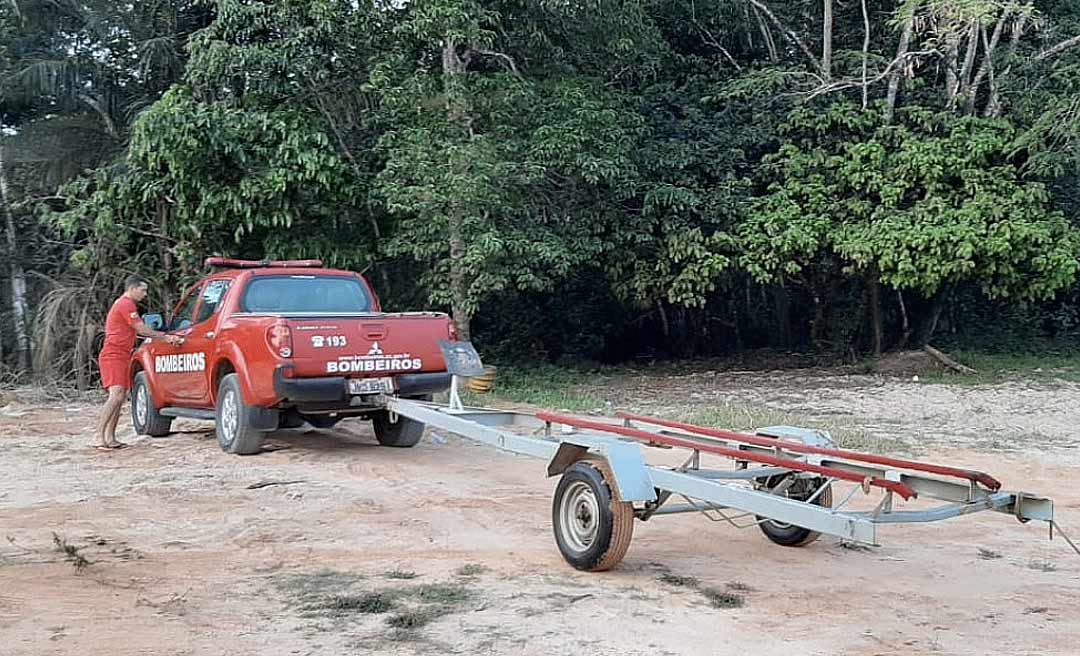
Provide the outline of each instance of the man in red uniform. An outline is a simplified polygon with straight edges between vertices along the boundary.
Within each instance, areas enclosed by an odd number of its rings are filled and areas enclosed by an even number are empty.
[[[147,327],[139,315],[136,304],[147,297],[148,281],[140,275],[132,275],[125,280],[125,292],[113,303],[106,320],[104,345],[98,359],[103,387],[108,391],[108,398],[102,411],[97,428],[98,449],[116,449],[128,446],[116,439],[115,432],[125,397],[130,385],[129,372],[130,359],[137,335],[159,339],[178,346],[184,341],[179,336],[166,334]]]

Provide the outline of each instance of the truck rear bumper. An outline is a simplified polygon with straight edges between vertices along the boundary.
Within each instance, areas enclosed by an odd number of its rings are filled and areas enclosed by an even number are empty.
[[[279,402],[286,405],[309,404],[336,406],[346,409],[354,405],[347,391],[346,377],[286,378],[283,374],[283,367],[277,367],[274,372],[274,390]],[[396,394],[405,397],[415,397],[445,391],[450,388],[451,376],[448,372],[435,373],[401,374],[394,376],[397,388]]]

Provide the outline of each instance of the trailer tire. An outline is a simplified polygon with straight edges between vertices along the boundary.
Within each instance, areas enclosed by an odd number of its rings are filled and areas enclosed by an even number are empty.
[[[808,545],[815,541],[821,536],[820,532],[790,524],[767,520],[759,524],[760,529],[769,540],[778,545],[792,547],[800,547]],[[814,499],[813,504],[827,508],[832,508],[832,490],[831,485],[826,484],[826,489]],[[800,498],[805,499],[809,498],[821,488],[821,483],[810,487],[804,494],[790,496],[796,499]],[[759,521],[765,518],[758,516]]]
[[[217,396],[215,430],[219,445],[226,452],[241,455],[253,455],[261,452],[264,434],[253,427],[249,418],[248,406],[244,403],[239,380],[236,374],[228,374],[222,378],[219,384]]]
[[[606,461],[592,458],[576,462],[563,473],[554,495],[552,509],[553,527],[556,543],[561,554],[570,565],[579,570],[593,572],[610,570],[620,563],[628,550],[632,538],[634,523],[634,511],[631,503],[620,501],[612,472]]]
[[[131,405],[133,425],[136,434],[154,437],[164,437],[170,434],[173,418],[162,415],[158,412],[148,384],[145,372],[141,371],[135,375],[131,396]]]

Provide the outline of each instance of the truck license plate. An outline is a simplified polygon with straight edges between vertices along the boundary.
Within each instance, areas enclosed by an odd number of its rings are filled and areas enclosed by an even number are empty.
[[[349,379],[348,384],[350,394],[357,395],[366,394],[393,393],[394,389],[393,383],[393,379],[388,377],[380,378],[363,378]]]

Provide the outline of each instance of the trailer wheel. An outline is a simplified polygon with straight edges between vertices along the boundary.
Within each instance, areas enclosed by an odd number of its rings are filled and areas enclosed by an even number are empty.
[[[131,401],[133,425],[136,434],[154,437],[163,437],[170,434],[173,418],[161,415],[156,407],[146,379],[146,373],[141,371],[134,378]]]
[[[761,530],[769,540],[781,546],[798,547],[806,546],[819,538],[821,534],[813,530],[786,523],[773,520],[767,520],[759,524]],[[799,500],[805,500],[811,498],[825,484],[825,489],[814,499],[813,504],[830,509],[832,505],[832,487],[820,479],[814,479],[809,481],[799,481],[784,494],[789,498]],[[764,487],[771,488],[779,484],[784,477],[779,476],[769,479]],[[765,518],[758,516],[759,521]]]
[[[220,447],[226,452],[241,455],[251,455],[260,453],[264,435],[251,425],[248,409],[243,400],[239,380],[236,374],[228,374],[222,378],[218,388],[215,429]]]
[[[589,459],[577,462],[565,471],[556,489],[552,507],[553,527],[557,545],[564,559],[576,569],[592,572],[609,570],[619,564],[627,552],[633,533],[634,511],[631,503],[620,501],[611,471],[606,461]]]

